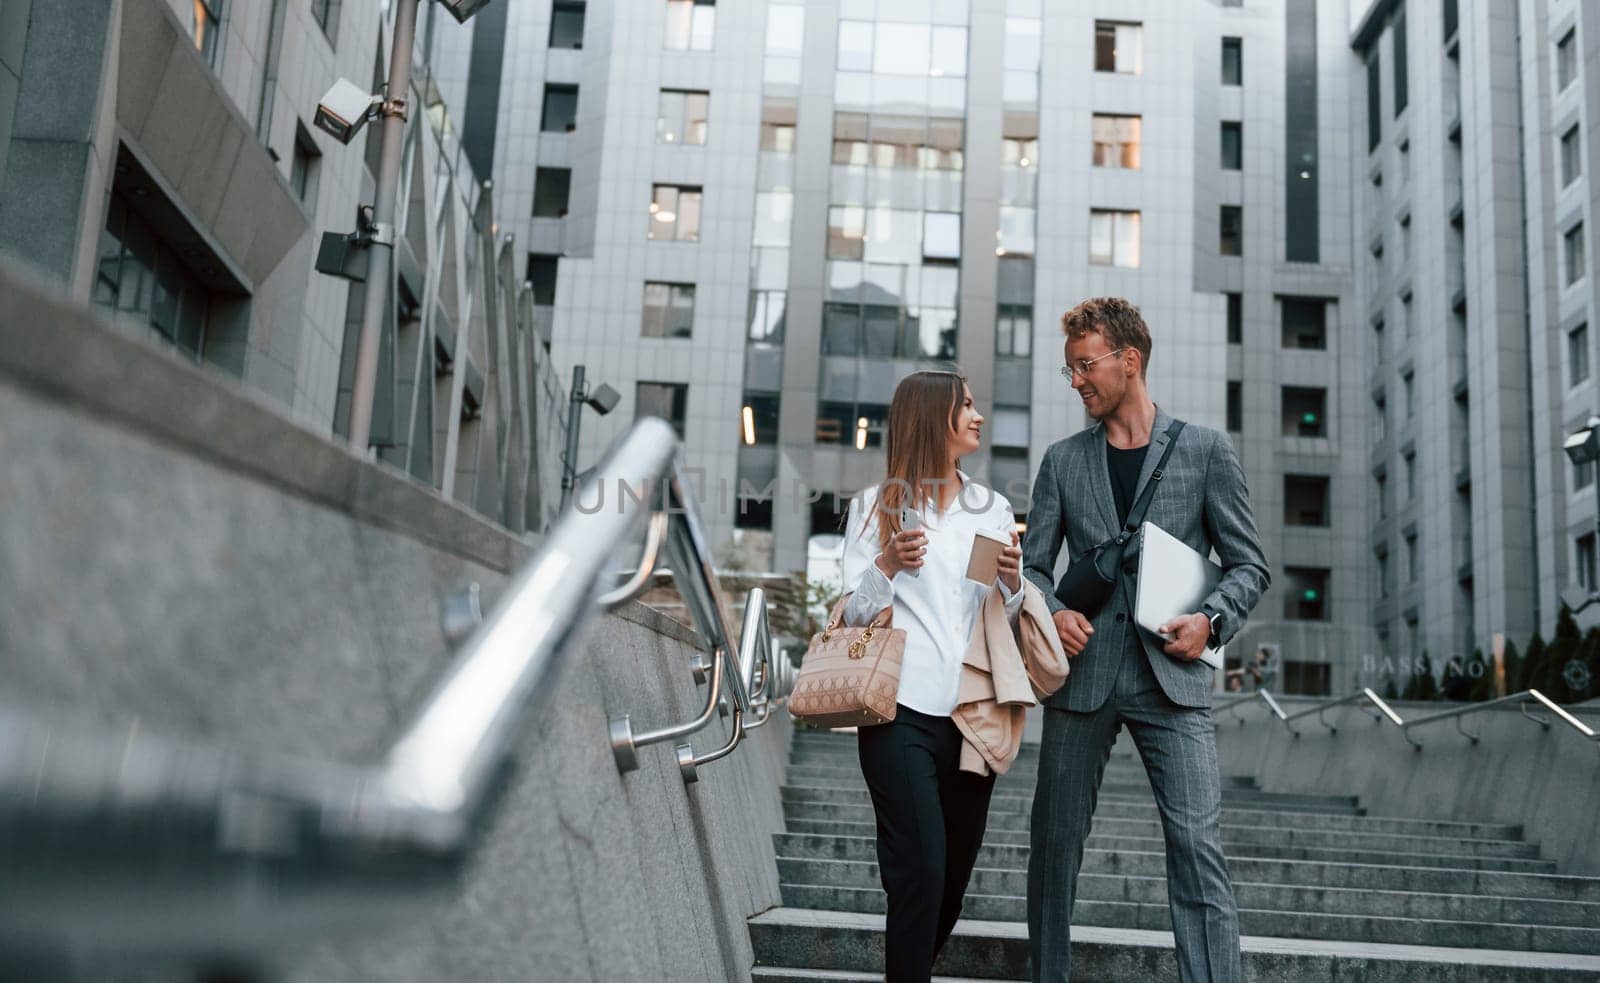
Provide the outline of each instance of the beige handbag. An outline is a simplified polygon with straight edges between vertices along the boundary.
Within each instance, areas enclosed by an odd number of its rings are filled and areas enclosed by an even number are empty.
[[[906,636],[903,629],[892,629],[892,608],[886,608],[866,627],[848,627],[841,624],[846,597],[837,602],[823,631],[812,637],[787,703],[791,713],[811,725],[824,728],[877,725],[894,720]]]

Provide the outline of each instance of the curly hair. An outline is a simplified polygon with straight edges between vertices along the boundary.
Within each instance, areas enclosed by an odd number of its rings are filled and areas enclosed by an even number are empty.
[[[1146,376],[1151,355],[1152,342],[1148,328],[1137,308],[1125,299],[1117,297],[1104,297],[1085,300],[1064,314],[1061,320],[1062,328],[1068,340],[1099,332],[1111,349],[1131,348],[1139,352],[1141,359],[1141,376]]]

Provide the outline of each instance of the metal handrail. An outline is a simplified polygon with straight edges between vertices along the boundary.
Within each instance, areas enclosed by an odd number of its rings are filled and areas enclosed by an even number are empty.
[[[722,614],[724,608],[710,553],[677,463],[666,474],[662,507],[657,513],[667,517],[663,549],[646,552],[634,579],[647,581],[663,560],[668,563],[696,630],[711,653],[710,686],[704,708],[690,721],[636,734],[629,714],[614,718],[609,723],[610,742],[619,772],[626,773],[638,768],[638,747],[687,736],[705,727],[723,704],[722,688],[725,684],[732,695],[732,724],[728,743],[698,759],[687,745],[677,746],[676,757],[686,782],[697,781],[696,767],[730,754],[746,733],[745,717],[751,713],[751,690],[757,658],[766,662],[771,652],[746,651],[745,646],[753,644],[751,636],[741,640],[741,653],[730,659],[731,642]],[[765,594],[755,587],[747,603],[746,620],[748,625],[751,605],[758,609],[761,634],[766,635]],[[619,496],[619,506],[632,496]]]
[[[74,946],[159,941],[168,950],[215,954],[228,949],[255,958],[280,940],[301,937],[309,923],[328,930],[373,926],[402,913],[421,912],[452,892],[469,853],[493,812],[511,751],[524,727],[551,698],[545,681],[560,660],[581,649],[602,597],[598,589],[616,550],[639,529],[643,508],[561,514],[387,753],[375,765],[353,765],[285,754],[265,754],[167,739],[140,731],[94,734],[0,707],[0,865],[8,886],[0,895],[0,934]],[[724,675],[734,698],[737,744],[758,649],[736,673],[725,659],[716,588],[693,512],[673,516],[664,544],[679,570],[697,572],[683,591],[718,659],[703,724],[713,715]],[[591,500],[605,484],[641,485],[667,474],[670,493],[681,498],[675,432],[664,421],[646,418],[612,448],[585,483],[579,500]],[[124,900],[138,896],[137,917]],[[761,689],[776,674],[766,665]]]
[[[1392,723],[1399,729],[1403,738],[1417,751],[1422,751],[1422,744],[1411,737],[1410,731],[1414,728],[1446,720],[1455,720],[1458,731],[1474,744],[1479,743],[1479,736],[1466,730],[1461,721],[1467,716],[1503,705],[1516,704],[1522,716],[1548,730],[1553,722],[1528,713],[1529,703],[1538,703],[1596,746],[1600,748],[1600,733],[1580,720],[1540,691],[1532,689],[1479,703],[1473,703],[1406,721],[1371,689],[1365,687],[1357,693],[1286,715],[1267,690],[1259,690],[1249,696],[1229,700],[1214,707],[1216,713],[1233,711],[1259,697],[1267,703],[1274,716],[1297,738],[1301,734],[1292,726],[1295,720],[1314,715],[1334,735],[1338,729],[1324,717],[1327,710],[1343,705],[1365,701],[1373,705],[1378,712],[1366,711],[1375,719]]]

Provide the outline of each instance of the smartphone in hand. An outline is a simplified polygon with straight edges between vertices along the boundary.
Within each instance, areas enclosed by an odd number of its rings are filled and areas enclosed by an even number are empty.
[[[911,531],[923,529],[922,519],[919,510],[908,506],[902,506],[900,510],[900,525],[902,531]],[[920,568],[913,568],[904,571],[908,576],[917,577],[920,573]]]

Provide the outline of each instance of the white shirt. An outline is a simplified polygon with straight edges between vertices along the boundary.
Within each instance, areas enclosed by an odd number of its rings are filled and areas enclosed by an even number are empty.
[[[936,716],[949,716],[956,706],[962,661],[981,606],[992,585],[967,580],[965,575],[974,537],[979,528],[1009,536],[1016,524],[1013,512],[1006,498],[958,471],[963,488],[946,512],[928,504],[922,511],[927,550],[919,575],[903,570],[890,579],[874,562],[879,554],[877,487],[868,488],[850,502],[841,572],[844,589],[853,593],[842,615],[846,625],[863,626],[892,603],[893,627],[907,632],[897,702],[917,711]],[[1008,617],[1015,625],[1022,602],[1022,591],[1013,594],[997,579]]]

